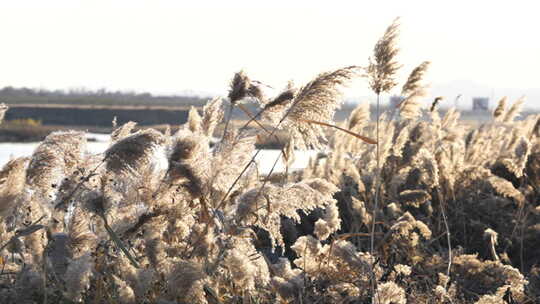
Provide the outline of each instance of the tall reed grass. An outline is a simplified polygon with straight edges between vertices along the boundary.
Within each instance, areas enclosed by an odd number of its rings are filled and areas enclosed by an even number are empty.
[[[523,101],[516,101],[508,110],[504,99],[494,112],[492,121],[476,126],[461,123],[456,108],[441,113],[435,106],[421,103],[427,62],[414,69],[402,90],[407,97],[398,108],[379,115],[371,122],[369,105],[362,102],[345,123],[337,125],[331,118],[341,102],[341,89],[351,79],[368,73],[371,88],[379,95],[395,86],[397,23],[392,24],[376,46],[374,58],[367,69],[353,66],[322,73],[300,88],[291,84],[275,96],[265,96],[259,82],[251,80],[243,71],[232,80],[229,104],[218,98],[209,101],[200,113],[192,108],[188,121],[176,134],[149,129],[133,131],[134,123],[118,126],[112,133],[109,148],[102,154],[88,153],[83,132],[53,132],[38,146],[32,156],[13,159],[0,170],[0,302],[5,303],[417,303],[536,303],[540,294],[540,237],[540,115],[517,120]],[[324,154],[311,160],[306,169],[271,178],[258,172],[255,144],[258,134],[245,126],[256,121],[274,126],[260,131],[271,137],[278,130],[285,130],[290,138],[282,151],[287,163],[304,148],[324,148]],[[217,126],[225,122],[227,107],[240,105],[247,97],[260,102],[260,109],[244,127],[229,125],[219,143],[209,147]]]

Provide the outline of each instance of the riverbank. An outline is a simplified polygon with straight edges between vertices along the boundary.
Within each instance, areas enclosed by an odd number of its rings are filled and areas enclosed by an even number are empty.
[[[169,126],[174,133],[183,124],[187,122],[190,106],[182,105],[174,106],[152,105],[128,105],[124,106],[96,105],[35,104],[18,104],[9,105],[9,109],[6,113],[4,123],[0,125],[0,142],[40,142],[51,132],[59,130],[80,130],[93,133],[109,134],[113,130],[111,121],[116,120],[117,124],[121,125],[129,121],[134,121],[138,123],[138,127],[143,128],[151,127],[164,132]],[[268,136],[265,132],[258,132],[257,146],[266,149],[281,149],[286,142],[287,134],[282,131],[276,133],[277,138]],[[476,124],[488,121],[491,117],[491,113],[483,112],[461,111],[461,119],[467,124]],[[248,118],[241,110],[235,109],[232,116],[234,124],[243,125]],[[350,113],[350,109],[342,109],[336,113],[335,121],[344,121]],[[216,130],[214,136],[221,137],[223,125]],[[258,111],[254,108],[250,109],[254,113]],[[375,119],[373,112],[371,120]],[[251,126],[260,130],[256,125]],[[523,115],[534,114],[530,112]],[[441,116],[445,114],[443,109]]]
[[[42,125],[107,127],[111,127],[112,121],[116,120],[119,125],[130,121],[135,121],[142,125],[147,125],[170,124],[174,125],[186,123],[190,107],[186,106],[167,107],[161,106],[102,106],[82,105],[78,106],[55,104],[44,105],[26,104],[10,105],[5,117],[7,121],[13,120],[30,119],[39,121]]]
[[[49,134],[54,131],[71,130],[83,131],[89,133],[109,135],[113,130],[112,126],[104,127],[73,125],[42,125],[38,123],[30,123],[18,120],[16,121],[7,121],[0,125],[0,143],[23,143],[40,142]],[[264,149],[280,149],[285,145],[287,136],[285,131],[278,131],[272,138],[263,132],[257,136],[256,147]],[[138,126],[134,129],[153,128],[164,133],[169,128],[172,133],[176,132],[181,126],[179,125],[170,125],[158,124],[160,125]],[[216,129],[214,136],[219,137],[223,132],[223,125]],[[246,123],[243,121],[234,121],[230,123],[235,126]],[[92,137],[88,139],[92,142]]]

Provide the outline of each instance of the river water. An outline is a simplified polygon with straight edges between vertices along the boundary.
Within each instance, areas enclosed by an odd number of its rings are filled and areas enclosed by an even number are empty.
[[[36,143],[0,143],[0,168],[12,158],[24,156],[31,156],[33,152],[40,143],[34,142]],[[257,161],[259,168],[259,172],[266,174],[270,171],[276,159],[280,153],[280,150],[266,149],[261,151],[257,157]],[[87,151],[94,154],[101,153],[105,151],[109,145],[109,135],[88,133],[86,137],[90,140],[87,145]],[[302,152],[298,151],[295,156],[295,160],[290,169],[291,170],[296,170],[304,168],[307,166],[310,157],[316,155],[316,151],[310,151]],[[282,172],[285,168],[282,161],[278,161],[274,172]]]

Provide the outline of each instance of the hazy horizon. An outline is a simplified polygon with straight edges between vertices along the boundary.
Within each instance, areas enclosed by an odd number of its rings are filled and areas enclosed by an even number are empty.
[[[262,81],[278,90],[292,79],[299,86],[322,72],[349,65],[366,66],[376,41],[395,17],[401,17],[400,53],[398,59],[404,65],[399,74],[402,81],[414,67],[427,59],[433,63],[426,77],[433,96],[445,95],[450,104],[458,93],[463,95],[461,103],[466,105],[472,96],[484,96],[496,99],[506,95],[512,100],[527,95],[526,107],[536,107],[536,100],[540,100],[540,88],[536,75],[540,68],[540,40],[531,38],[540,24],[531,3],[518,1],[507,5],[482,1],[470,2],[434,3],[426,1],[359,3],[352,2],[327,4],[319,1],[256,3],[249,1],[201,1],[194,3],[179,1],[85,1],[63,0],[42,2],[33,0],[0,4],[0,31],[4,46],[0,53],[0,86],[43,88],[51,90],[77,88],[146,92],[163,95],[191,92],[201,95],[226,95],[228,83],[235,72],[242,69],[252,78]],[[346,97],[372,96],[365,81],[357,80],[345,91]]]

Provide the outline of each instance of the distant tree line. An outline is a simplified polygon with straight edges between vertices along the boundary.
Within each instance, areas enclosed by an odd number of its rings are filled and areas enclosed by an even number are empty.
[[[26,88],[18,88],[7,86],[0,90],[0,102],[8,104],[62,104],[85,105],[149,105],[172,106],[192,105],[197,106],[202,106],[208,101],[208,97],[173,95],[175,96],[165,96],[153,95],[150,93],[143,93],[116,91],[108,91],[104,89],[96,90],[90,90],[81,88],[66,90],[53,90]]]

